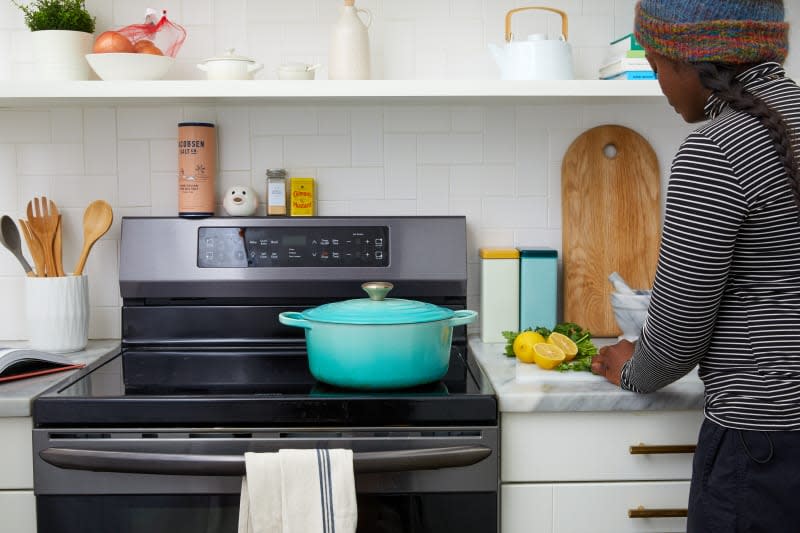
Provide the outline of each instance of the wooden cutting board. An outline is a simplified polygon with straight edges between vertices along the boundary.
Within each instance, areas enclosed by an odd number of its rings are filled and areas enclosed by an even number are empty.
[[[587,130],[572,142],[563,159],[562,170],[563,321],[574,322],[589,330],[596,337],[616,336],[621,333],[616,323],[610,303],[610,294],[614,290],[607,277],[616,270],[632,288],[652,288],[660,239],[660,171],[655,151],[642,136],[629,128],[613,125],[604,125]]]

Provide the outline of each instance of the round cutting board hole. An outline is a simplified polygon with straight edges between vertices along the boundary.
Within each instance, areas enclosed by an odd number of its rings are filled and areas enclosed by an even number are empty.
[[[606,158],[610,159],[614,159],[617,155],[618,151],[617,152],[617,148],[613,143],[609,143],[603,148],[603,152]]]

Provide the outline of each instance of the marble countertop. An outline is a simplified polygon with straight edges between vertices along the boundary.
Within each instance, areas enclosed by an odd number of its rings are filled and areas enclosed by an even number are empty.
[[[0,417],[25,417],[31,415],[31,405],[32,399],[54,385],[66,379],[78,370],[72,370],[35,377],[0,383]],[[119,340],[90,340],[86,348],[81,351],[63,355],[74,362],[88,364],[109,353],[119,349],[120,344]],[[28,343],[23,341],[0,341],[0,346],[26,348]]]
[[[469,348],[476,361],[488,377],[491,387],[497,396],[500,412],[604,411],[681,410],[702,409],[704,388],[696,370],[657,392],[649,394],[638,394],[623,390],[600,377],[587,372],[560,372],[543,370],[532,364],[525,364],[504,355],[505,343],[483,344],[478,335],[469,335]],[[610,344],[617,339],[594,339],[596,345]]]

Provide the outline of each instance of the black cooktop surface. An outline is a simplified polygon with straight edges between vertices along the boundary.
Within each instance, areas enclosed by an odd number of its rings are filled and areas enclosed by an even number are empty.
[[[370,391],[339,388],[316,380],[310,373],[304,348],[297,346],[225,349],[213,348],[169,349],[128,348],[105,357],[79,372],[67,382],[33,400],[33,419],[36,427],[81,427],[184,426],[205,427],[258,425],[262,427],[313,426],[327,425],[360,427],[478,425],[497,425],[496,401],[477,365],[469,364],[461,349],[453,346],[448,372],[440,381],[406,389]]]

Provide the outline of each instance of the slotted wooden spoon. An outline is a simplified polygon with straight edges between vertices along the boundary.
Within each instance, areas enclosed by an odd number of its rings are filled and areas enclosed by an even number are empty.
[[[113,212],[111,206],[106,202],[102,200],[96,200],[87,207],[84,213],[83,221],[84,245],[77,264],[73,272],[76,276],[81,275],[90,251],[95,242],[107,232],[113,221]]]
[[[34,272],[36,277],[45,277],[45,264],[44,255],[39,241],[35,234],[30,227],[28,221],[23,219],[19,219],[19,223],[35,266],[35,270]]]

